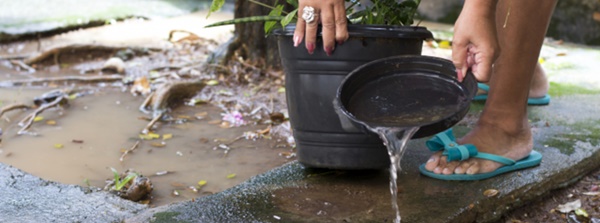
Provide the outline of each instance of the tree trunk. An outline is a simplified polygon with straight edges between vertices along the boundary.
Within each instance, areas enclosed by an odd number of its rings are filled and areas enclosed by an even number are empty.
[[[276,38],[273,36],[265,36],[264,27],[264,22],[252,22],[250,23],[244,23],[236,24],[233,40],[229,46],[225,60],[229,60],[233,57],[241,57],[258,65],[266,67],[280,68],[281,66]],[[251,2],[247,0],[236,0],[235,4],[234,17],[237,18],[243,18],[253,16],[261,16],[268,15],[271,9]],[[256,0],[267,5],[275,5],[275,2],[284,3],[284,0]],[[294,9],[293,6],[286,4],[284,11],[290,12]]]

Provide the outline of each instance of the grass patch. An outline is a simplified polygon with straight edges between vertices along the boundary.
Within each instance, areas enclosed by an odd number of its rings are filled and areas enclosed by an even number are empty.
[[[563,153],[568,155],[574,153],[574,144],[577,142],[588,142],[594,145],[600,145],[600,120],[587,120],[589,121],[579,122],[575,124],[567,125],[569,128],[569,130],[559,134],[553,136],[544,142],[544,144],[554,148],[558,149]]]
[[[553,96],[557,96],[576,95],[589,95],[600,94],[600,89],[591,89],[572,84],[565,84],[550,82],[550,85],[549,94]]]

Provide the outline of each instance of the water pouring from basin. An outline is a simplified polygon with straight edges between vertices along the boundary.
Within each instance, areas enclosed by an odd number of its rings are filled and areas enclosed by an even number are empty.
[[[395,223],[401,221],[397,203],[397,173],[400,169],[400,161],[406,149],[406,145],[409,139],[433,135],[449,128],[462,119],[468,111],[471,101],[477,90],[476,81],[472,74],[468,73],[463,82],[457,82],[455,68],[451,61],[439,58],[423,56],[398,56],[377,60],[366,64],[352,71],[343,81],[338,90],[334,104],[344,128],[358,128],[369,134],[377,133],[388,149],[391,164],[390,169],[390,191],[392,195],[392,205],[396,213]]]

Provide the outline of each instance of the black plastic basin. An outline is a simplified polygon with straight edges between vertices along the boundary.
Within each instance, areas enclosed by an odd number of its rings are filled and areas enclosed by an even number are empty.
[[[373,61],[357,68],[346,77],[338,89],[334,105],[345,128],[358,128],[364,131],[368,132],[366,125],[373,127],[421,127],[412,138],[417,138],[430,136],[450,128],[462,119],[469,110],[470,103],[477,90],[477,83],[473,75],[469,72],[463,81],[459,83],[456,77],[456,70],[451,61],[441,58],[425,56],[396,56]]]

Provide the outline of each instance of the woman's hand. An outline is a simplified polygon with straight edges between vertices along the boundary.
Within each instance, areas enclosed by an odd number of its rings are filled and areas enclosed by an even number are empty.
[[[495,23],[496,0],[466,0],[463,9],[456,22],[454,28],[454,35],[452,43],[452,60],[457,69],[458,80],[462,81],[465,76],[468,69],[470,68],[477,80],[481,82],[487,82],[490,78],[492,71],[492,65],[497,58],[500,52]]]
[[[316,46],[317,28],[319,23],[322,24],[322,30],[323,48],[327,55],[331,55],[335,48],[335,44],[336,40],[340,44],[347,40],[348,36],[347,27],[347,20],[345,10],[345,0],[299,0],[298,19],[293,39],[294,43],[296,47],[304,40],[306,48],[311,55],[314,51]],[[302,16],[304,12],[305,7],[310,7],[314,8],[314,20],[310,22],[305,21]]]

